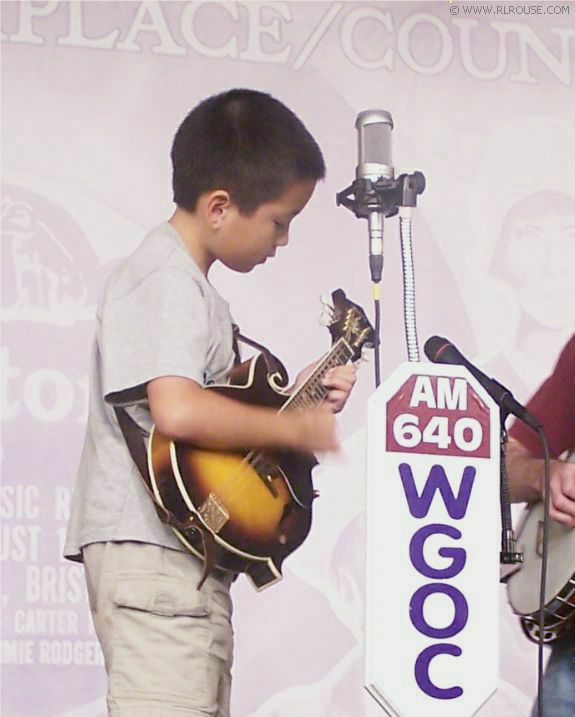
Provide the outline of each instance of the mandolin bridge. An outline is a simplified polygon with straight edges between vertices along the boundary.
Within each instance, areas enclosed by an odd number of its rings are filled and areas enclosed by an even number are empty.
[[[210,531],[217,534],[228,521],[230,516],[221,502],[214,493],[210,493],[206,500],[199,509],[199,514]]]

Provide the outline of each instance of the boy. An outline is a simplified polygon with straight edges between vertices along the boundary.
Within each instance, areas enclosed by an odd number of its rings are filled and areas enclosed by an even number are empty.
[[[147,435],[154,423],[166,437],[214,449],[278,447],[307,451],[334,450],[337,446],[333,413],[343,408],[355,380],[353,367],[340,367],[324,380],[330,390],[327,405],[313,410],[279,413],[267,408],[247,406],[201,388],[206,384],[223,381],[233,364],[232,327],[228,306],[206,279],[213,262],[220,261],[233,270],[246,272],[274,255],[277,247],[287,245],[290,222],[305,206],[326,169],[318,145],[297,117],[271,96],[250,90],[234,90],[206,99],[187,116],[176,134],[172,149],[175,212],[168,222],[154,230],[111,278],[99,309],[92,368],[90,414],[65,549],[65,557],[84,561],[91,610],[108,671],[108,707],[111,717],[225,717],[229,712],[232,642],[230,586],[234,576],[216,569],[198,590],[203,568],[201,561],[186,551],[157,516],[120,431],[112,406],[123,406]]]

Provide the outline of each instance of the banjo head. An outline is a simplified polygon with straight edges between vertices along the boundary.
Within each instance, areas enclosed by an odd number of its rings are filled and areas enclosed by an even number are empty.
[[[516,614],[523,616],[538,612],[542,557],[543,525],[543,503],[538,503],[530,508],[518,535],[519,548],[524,554],[523,567],[511,576],[508,583],[508,597],[512,608]],[[563,525],[554,520],[550,520],[545,602],[546,606],[564,589],[575,576],[575,529]],[[575,591],[575,583],[571,586]]]

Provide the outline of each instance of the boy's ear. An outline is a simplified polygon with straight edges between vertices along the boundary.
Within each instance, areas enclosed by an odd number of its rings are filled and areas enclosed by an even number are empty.
[[[208,222],[213,229],[219,229],[222,225],[233,203],[229,194],[226,190],[220,189],[211,191],[206,197],[204,205],[206,218]]]

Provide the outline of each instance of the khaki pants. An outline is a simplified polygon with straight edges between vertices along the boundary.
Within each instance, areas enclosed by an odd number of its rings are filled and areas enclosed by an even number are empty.
[[[229,717],[233,633],[231,624],[230,575],[209,576],[200,592],[197,587],[202,571],[202,563],[190,554],[149,544],[132,542],[110,542],[87,545],[83,553],[90,605],[97,634],[103,650],[108,678],[108,708],[110,717]]]

